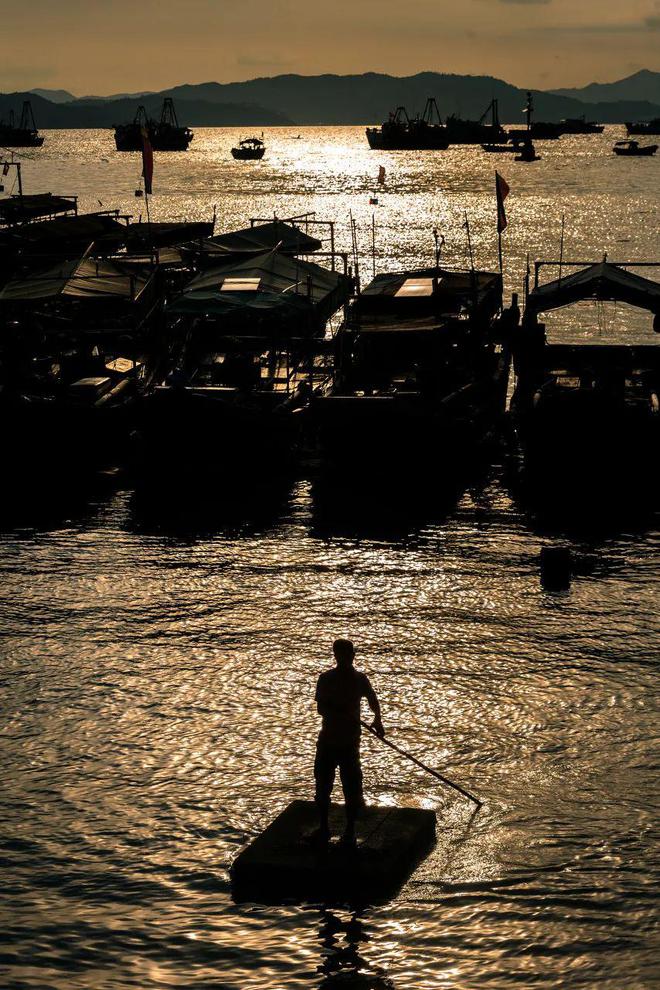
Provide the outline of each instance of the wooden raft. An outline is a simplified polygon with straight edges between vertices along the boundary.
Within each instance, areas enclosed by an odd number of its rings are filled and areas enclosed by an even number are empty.
[[[415,808],[367,807],[360,816],[356,830],[357,846],[353,849],[342,846],[335,837],[329,845],[317,845],[310,837],[318,826],[318,812],[313,802],[297,800],[289,805],[269,826],[238,855],[230,871],[235,898],[273,903],[289,899],[322,900],[335,898],[365,901],[384,898],[397,890],[435,843],[436,812]],[[333,804],[330,811],[330,826],[334,837],[340,835],[345,825],[344,806]]]

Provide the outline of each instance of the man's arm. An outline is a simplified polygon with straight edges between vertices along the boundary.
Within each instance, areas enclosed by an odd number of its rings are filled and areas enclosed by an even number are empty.
[[[337,709],[337,705],[333,704],[322,675],[318,678],[315,695],[315,699],[317,706],[317,712],[323,717],[330,714]]]
[[[372,726],[378,736],[383,738],[385,733],[382,721],[380,705],[376,694],[367,677],[365,675],[365,697],[370,708],[374,714],[374,720]]]

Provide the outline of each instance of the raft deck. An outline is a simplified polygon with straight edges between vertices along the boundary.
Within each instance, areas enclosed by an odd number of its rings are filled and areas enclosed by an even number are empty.
[[[357,845],[354,849],[344,847],[335,839],[328,845],[317,845],[311,837],[318,825],[318,812],[313,802],[295,800],[234,860],[231,872],[234,897],[269,903],[292,899],[315,900],[334,899],[367,901],[384,898],[393,893],[408,879],[415,867],[435,843],[436,812],[418,808],[367,807],[359,818],[356,831]],[[334,837],[340,835],[345,825],[344,806],[333,804],[330,811],[330,826]]]

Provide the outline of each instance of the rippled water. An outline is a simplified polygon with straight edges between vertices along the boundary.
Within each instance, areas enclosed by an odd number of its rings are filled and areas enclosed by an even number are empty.
[[[0,544],[2,641],[0,985],[15,990],[318,988],[429,990],[519,987],[623,989],[658,987],[656,905],[660,866],[653,830],[657,819],[658,605],[660,538],[657,517],[631,518],[588,533],[541,528],[498,465],[478,473],[455,492],[384,486],[369,498],[350,485],[327,492],[311,470],[232,498],[191,484],[185,494],[135,492],[125,478],[69,492],[45,478],[43,491],[3,514]],[[350,635],[380,695],[391,738],[481,795],[486,804],[474,819],[467,804],[369,738],[363,744],[368,800],[434,806],[439,816],[438,846],[393,901],[352,914],[349,910],[233,904],[227,870],[236,851],[294,797],[308,797],[317,720],[311,696],[335,635]],[[478,262],[493,264],[491,162],[471,148],[420,160],[368,154],[357,129],[330,128],[266,135],[272,150],[263,165],[248,172],[225,156],[235,132],[200,132],[189,156],[156,157],[157,217],[205,216],[216,202],[221,226],[240,224],[256,212],[285,214],[310,209],[345,222],[350,207],[367,235],[371,178],[384,157],[393,187],[379,211],[379,267],[428,259],[431,222],[446,229],[452,258],[462,259],[461,209],[470,210]],[[509,281],[520,280],[525,254],[554,256],[563,209],[575,252],[620,254],[621,237],[630,258],[652,257],[657,247],[657,162],[638,172],[606,155],[617,131],[601,137],[542,146],[539,169],[501,165],[510,182]],[[113,153],[108,132],[54,133],[25,166],[26,188],[82,193],[82,203],[135,208],[137,158]],[[553,541],[573,546],[578,572],[568,593],[550,594],[539,586],[538,550]]]

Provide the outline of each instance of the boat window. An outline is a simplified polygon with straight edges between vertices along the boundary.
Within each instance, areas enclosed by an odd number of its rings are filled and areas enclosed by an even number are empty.
[[[407,278],[395,293],[395,297],[416,297],[431,296],[433,293],[433,288],[434,278]],[[438,283],[442,280],[438,277],[437,281]]]
[[[259,287],[261,278],[248,278],[226,277],[220,287],[221,291],[257,291]]]

